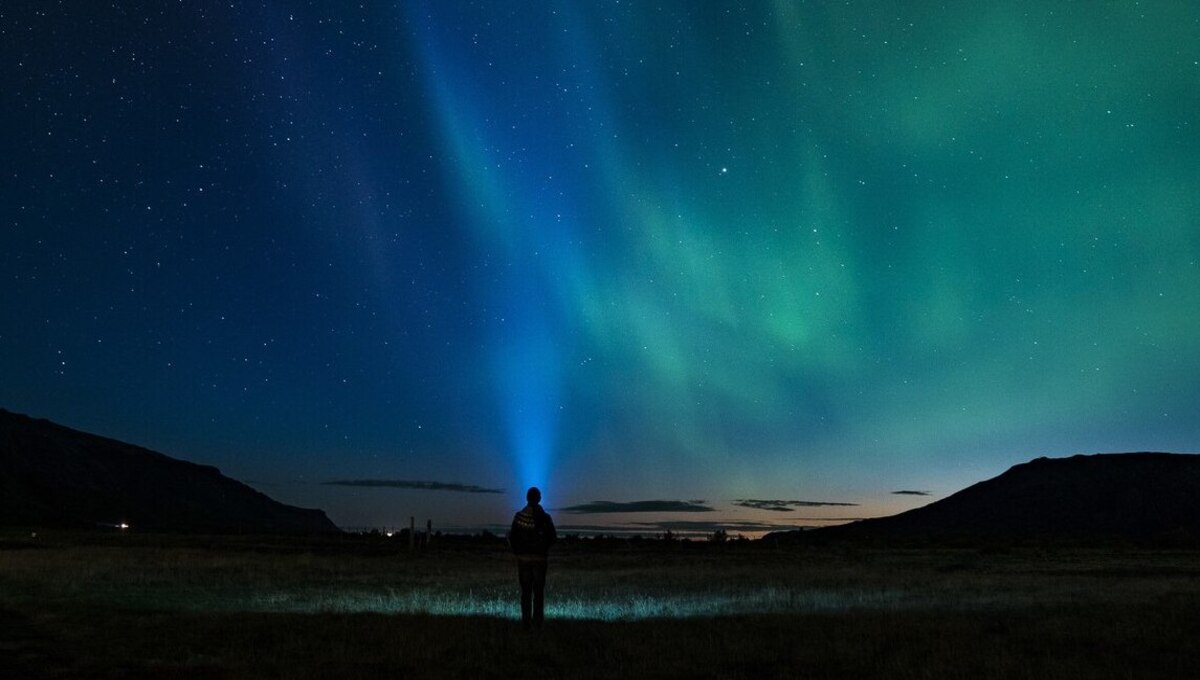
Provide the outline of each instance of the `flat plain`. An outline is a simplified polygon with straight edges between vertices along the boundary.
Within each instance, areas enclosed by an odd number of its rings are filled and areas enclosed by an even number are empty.
[[[10,530],[0,536],[0,675],[7,677],[383,678],[615,678],[700,677],[731,678],[1175,678],[1192,676],[1200,662],[1200,551],[1133,547],[937,547],[778,546],[752,541],[564,540],[555,549],[548,582],[547,623],[542,630],[525,634],[517,620],[515,567],[501,539],[445,536],[416,551],[398,538],[355,536],[314,539],[43,533]]]

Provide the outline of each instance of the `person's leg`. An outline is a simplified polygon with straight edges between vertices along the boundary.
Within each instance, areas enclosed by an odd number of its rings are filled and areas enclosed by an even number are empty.
[[[520,589],[520,602],[522,622],[523,626],[527,628],[531,627],[531,601],[534,590],[534,573],[529,563],[518,562],[518,570]]]
[[[544,607],[545,585],[547,569],[547,563],[536,563],[532,580],[533,598],[534,599],[532,616],[534,625],[538,627],[542,625],[544,617]]]

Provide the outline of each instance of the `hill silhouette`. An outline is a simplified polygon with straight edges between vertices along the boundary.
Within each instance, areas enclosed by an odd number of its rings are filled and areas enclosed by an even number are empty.
[[[221,473],[217,468],[178,460],[150,450],[0,409],[0,525],[78,528],[126,524],[138,530],[188,531],[222,533],[334,533],[339,531],[322,511],[287,506]]]
[[[1085,455],[1054,459],[1040,458],[1015,466],[995,478],[980,482],[937,502],[901,514],[802,532],[771,534],[772,540],[811,542],[851,540],[879,542],[948,542],[952,543],[1039,542],[1089,543],[1119,541],[1146,543],[1196,544],[1200,539],[1200,455],[1146,452]]]

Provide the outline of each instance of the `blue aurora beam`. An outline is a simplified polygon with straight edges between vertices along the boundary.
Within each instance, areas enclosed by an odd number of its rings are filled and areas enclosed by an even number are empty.
[[[551,89],[533,82],[507,82],[505,67],[510,65],[514,78],[521,78],[515,63],[493,60],[471,48],[473,32],[453,6],[431,3],[411,6],[414,24],[419,26],[419,50],[435,100],[443,148],[453,159],[453,172],[469,214],[464,216],[484,260],[495,272],[482,278],[481,296],[491,301],[490,360],[514,471],[520,486],[545,485],[552,469],[560,408],[562,341],[553,331],[563,327],[560,300],[554,293],[569,272],[577,271],[566,164],[572,145],[563,141],[569,136],[553,106],[496,108],[494,102],[505,99],[497,87],[519,87],[549,95]]]

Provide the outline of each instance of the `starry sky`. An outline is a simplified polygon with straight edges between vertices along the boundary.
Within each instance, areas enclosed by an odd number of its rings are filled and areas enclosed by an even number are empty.
[[[1200,6],[1192,2],[529,2],[99,3],[84,1],[6,3],[0,10],[0,117],[0,406],[209,464],[285,502],[325,509],[340,526],[406,524],[411,514],[445,528],[503,524],[535,483],[561,526],[800,526],[891,513],[935,500],[1034,456],[1133,450],[1200,451]]]

